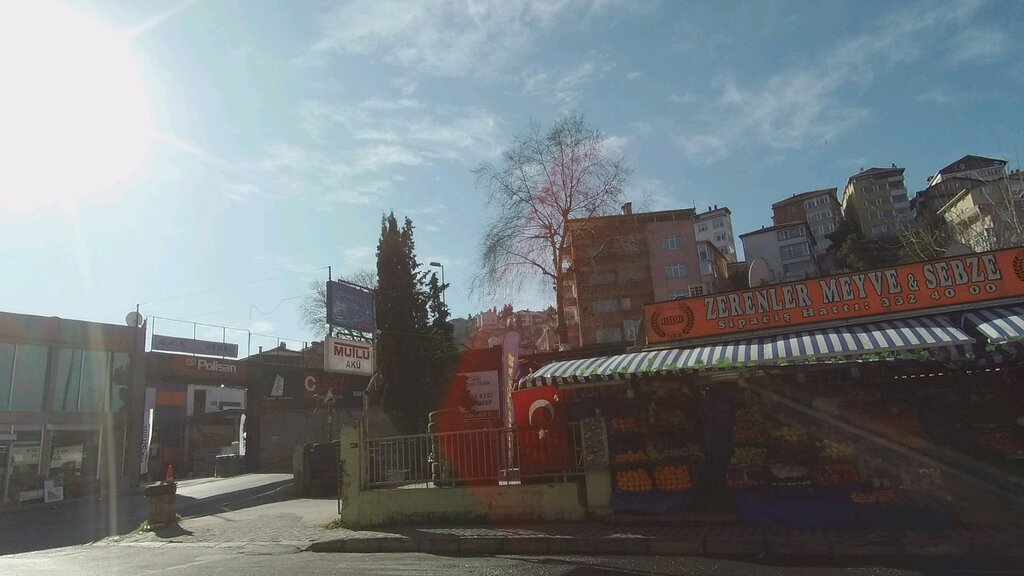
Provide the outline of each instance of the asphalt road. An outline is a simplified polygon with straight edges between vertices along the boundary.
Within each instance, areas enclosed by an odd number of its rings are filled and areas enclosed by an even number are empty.
[[[106,499],[83,499],[47,505],[39,505],[0,512],[0,555],[62,547],[88,543],[113,535],[124,534],[137,529],[146,516],[146,499],[140,492],[132,492]],[[179,514],[184,517],[207,515],[228,509],[238,509],[283,500],[291,495],[292,476],[285,474],[249,474],[231,478],[190,480],[179,482],[177,497]]]
[[[447,576],[464,575],[596,576],[675,575],[840,575],[893,576],[918,573],[882,568],[784,568],[705,558],[585,557],[572,556],[526,557],[505,556],[470,558],[438,556],[426,554],[317,554],[283,546],[277,547],[218,548],[175,545],[144,549],[134,546],[111,546],[95,545],[0,557],[0,573],[9,576],[67,575],[142,576],[155,573],[179,574],[276,576],[335,575],[369,575]]]

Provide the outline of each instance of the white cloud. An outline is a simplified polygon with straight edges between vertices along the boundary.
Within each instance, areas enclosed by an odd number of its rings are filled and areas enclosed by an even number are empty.
[[[276,326],[274,323],[268,321],[258,320],[250,323],[249,328],[250,332],[262,333],[266,334],[271,333],[275,330]]]
[[[954,65],[989,61],[1004,54],[1012,47],[1012,43],[1002,31],[994,28],[971,27],[958,33],[950,45],[952,49],[948,59],[949,64]]]
[[[844,97],[848,91],[870,85],[877,74],[918,58],[921,53],[920,44],[933,38],[935,32],[959,25],[975,13],[978,2],[953,2],[924,12],[906,11],[895,13],[875,25],[871,32],[843,41],[833,49],[799,67],[792,68],[761,78],[750,78],[744,84],[727,75],[719,77],[715,83],[719,90],[718,97],[696,108],[702,112],[677,135],[676,142],[686,156],[695,161],[712,162],[752,144],[777,149],[797,149],[824,142],[858,125],[869,113],[867,109],[845,102]]]
[[[413,95],[417,91],[419,86],[418,82],[409,78],[397,78],[392,81],[392,85],[399,90],[399,92],[402,96],[407,98]]]
[[[580,98],[584,85],[603,78],[615,65],[606,59],[602,61],[596,62],[592,60],[583,62],[567,71],[555,82],[553,89],[555,102],[565,109],[575,106]]]
[[[624,154],[625,150],[629,145],[632,138],[620,136],[611,136],[605,138],[602,143],[605,148],[616,155],[621,156]]]
[[[334,8],[321,19],[319,33],[306,59],[317,59],[330,54],[364,55],[423,73],[451,77],[494,77],[509,64],[531,51],[536,37],[564,20],[578,21],[587,15],[621,7],[616,3],[598,0],[447,0],[424,2],[418,0],[352,0]]]
[[[626,74],[627,81],[628,80],[633,80],[643,76],[644,73],[641,71],[632,71]]]
[[[354,266],[368,265],[372,262],[376,254],[376,249],[372,246],[364,245],[346,248],[341,252],[347,263]]]
[[[686,93],[684,94],[672,94],[668,97],[668,101],[675,104],[685,104],[694,102],[697,98],[692,94]]]

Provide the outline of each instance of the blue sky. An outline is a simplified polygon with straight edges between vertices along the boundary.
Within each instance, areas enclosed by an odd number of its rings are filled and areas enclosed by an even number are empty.
[[[373,266],[381,213],[393,210],[414,219],[419,259],[445,262],[449,305],[461,316],[501,303],[480,301],[468,293],[487,206],[470,170],[496,158],[514,133],[575,108],[585,114],[634,169],[627,196],[650,209],[727,205],[739,234],[770,223],[770,203],[796,192],[841,185],[863,166],[905,165],[909,190],[919,190],[933,171],[967,153],[1007,158],[1016,167],[1023,152],[1024,45],[1021,41],[1023,2],[639,2],[608,0],[544,0],[291,2],[204,0],[197,1],[4,3],[0,11],[0,65],[18,82],[0,97],[0,120],[16,127],[0,135],[0,155],[14,169],[0,169],[0,310],[118,323],[139,302],[146,314],[254,330],[300,341],[311,337],[298,321],[298,305],[311,280]],[[547,305],[545,289],[525,292],[516,307]],[[192,327],[157,319],[158,332],[190,335]],[[221,330],[199,328],[198,336],[220,339]],[[253,337],[253,345],[274,345],[277,340]]]

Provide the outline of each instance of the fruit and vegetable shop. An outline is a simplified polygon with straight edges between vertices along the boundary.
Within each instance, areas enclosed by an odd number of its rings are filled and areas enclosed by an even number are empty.
[[[1007,510],[1006,502],[1024,493],[1024,250],[1006,250],[899,266],[893,268],[652,304],[644,308],[646,347],[611,356],[556,362],[542,367],[517,383],[520,389],[555,387],[566,402],[569,422],[583,422],[583,453],[602,456],[588,461],[606,469],[610,490],[607,504],[612,513],[675,520],[731,521],[752,526],[942,529],[977,515]],[[595,420],[602,423],[600,434],[593,433]]]

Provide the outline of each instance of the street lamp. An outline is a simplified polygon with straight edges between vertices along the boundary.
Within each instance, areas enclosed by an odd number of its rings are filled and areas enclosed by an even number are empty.
[[[446,289],[444,277],[444,265],[437,261],[429,262],[429,266],[433,267],[437,267],[441,269],[442,298],[442,302],[446,305],[445,296],[445,291]]]

